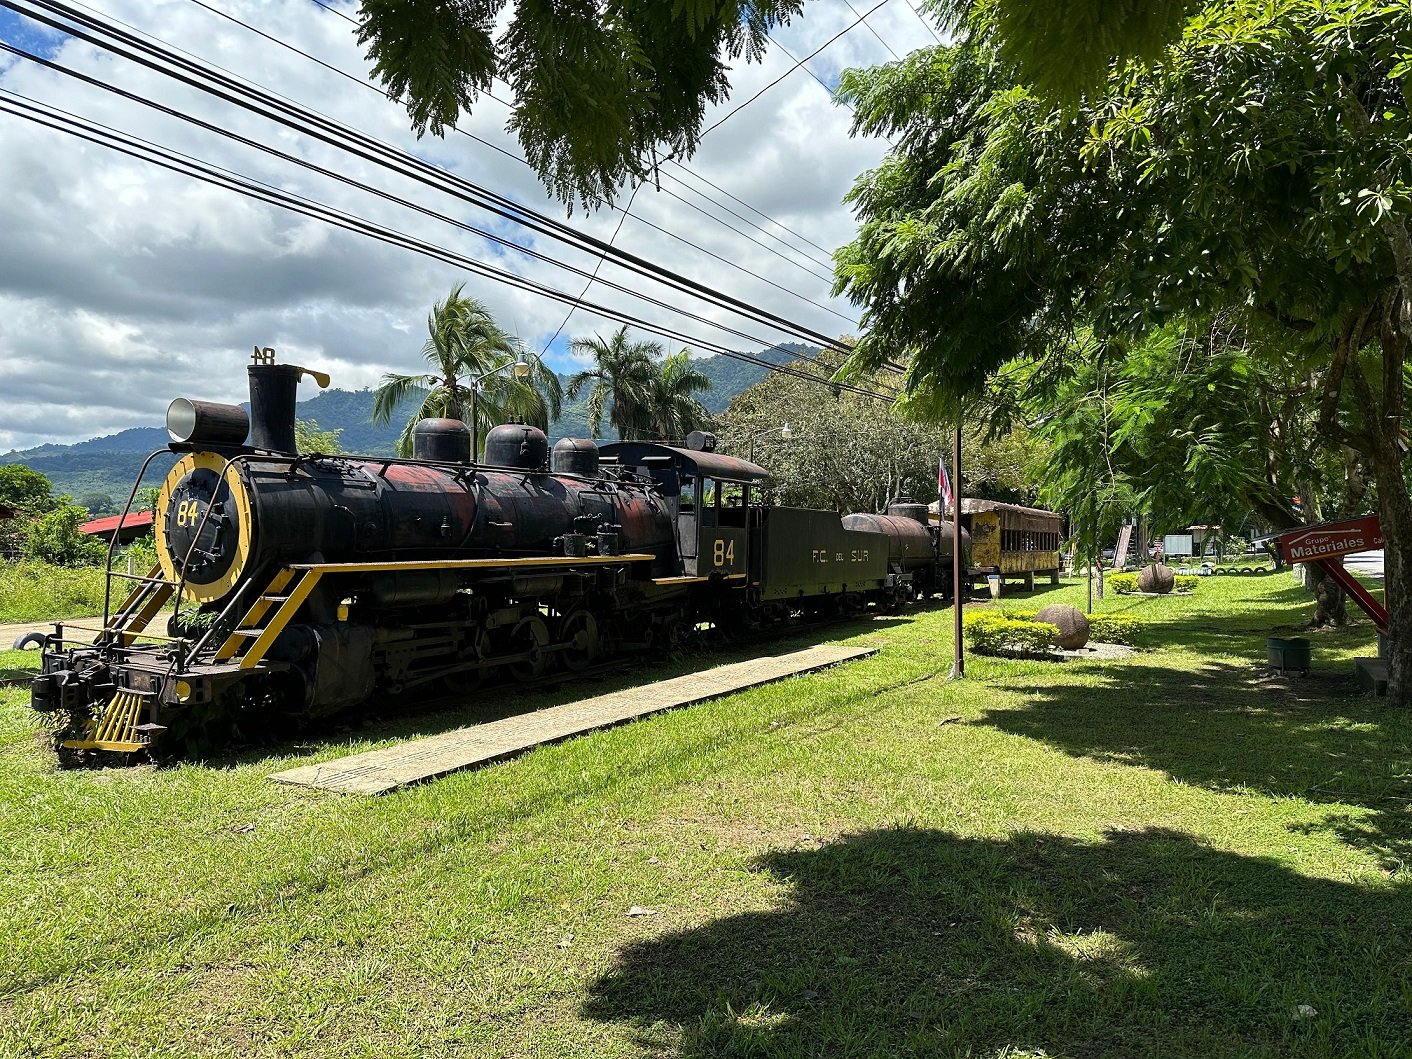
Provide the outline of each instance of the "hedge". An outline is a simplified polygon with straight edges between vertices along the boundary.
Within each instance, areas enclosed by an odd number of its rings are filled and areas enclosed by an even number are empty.
[[[1016,617],[1003,612],[986,610],[968,613],[963,620],[964,635],[970,648],[978,653],[997,654],[1007,651],[1015,651],[1032,654],[1047,654],[1059,632],[1055,625]]]

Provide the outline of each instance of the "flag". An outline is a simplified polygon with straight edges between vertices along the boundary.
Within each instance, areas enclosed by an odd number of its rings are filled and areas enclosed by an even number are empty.
[[[940,514],[945,515],[947,510],[954,506],[954,497],[945,464],[945,458],[943,457],[939,460],[938,489],[940,504]]]

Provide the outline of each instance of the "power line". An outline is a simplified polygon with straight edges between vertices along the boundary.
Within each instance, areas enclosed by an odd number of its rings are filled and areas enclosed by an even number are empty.
[[[597,267],[591,276],[587,271],[488,231],[432,210],[419,204],[246,137],[187,113],[118,87],[22,49],[0,42],[0,51],[13,54],[87,84],[277,158],[447,224],[522,254],[588,279],[584,294],[595,280],[616,291],[744,339],[762,343],[766,340],[709,319],[613,281],[598,279]]]
[[[879,0],[876,4],[847,27],[840,31],[802,59],[795,60],[792,66],[714,123],[701,133],[699,140],[716,129],[783,80],[809,60],[815,57],[862,22],[866,17],[886,4],[890,0]]]
[[[244,27],[272,42],[311,59],[318,64],[360,84],[394,102],[400,103],[405,106],[405,102],[364,79],[353,74],[331,66],[288,43],[277,39],[246,23],[234,16],[212,7],[203,0],[191,0],[196,4]],[[780,238],[737,214],[724,205],[698,189],[684,182],[679,181],[682,185],[713,205],[733,215],[792,250],[799,251]],[[465,136],[492,148],[520,162],[529,168],[533,169],[529,162],[522,157],[491,143],[478,136],[460,129],[458,125],[452,124],[453,129]],[[693,204],[685,203],[717,223],[722,223],[725,227],[778,256],[783,256],[752,237],[702,210]],[[648,225],[661,233],[685,243],[702,252],[710,253],[697,245],[667,230],[661,228],[639,215],[632,214],[629,209],[628,213],[640,222]],[[792,291],[788,292],[856,326],[858,321],[838,312],[827,306]],[[359,22],[347,14],[325,3],[314,0],[319,7],[343,19],[352,25],[359,26]],[[734,199],[736,197],[721,189],[680,162],[673,159],[669,159],[675,165],[696,176],[712,187]],[[757,213],[799,238],[804,239],[787,227],[747,203],[742,202],[737,198],[736,201]],[[774,286],[778,285],[715,254],[711,256],[743,271],[755,278]],[[489,98],[512,110],[513,105],[487,89],[484,94]],[[783,259],[811,274],[828,282],[832,283],[832,276],[821,276],[802,266],[788,258]],[[818,261],[806,253],[803,255],[828,269],[832,267],[832,261]],[[830,251],[809,240],[803,239],[827,255],[831,255]],[[608,208],[616,210],[621,208],[612,203],[608,203]],[[663,192],[675,198],[680,198],[669,192]],[[827,86],[820,81],[821,85],[827,90]],[[778,288],[784,290],[788,288]]]
[[[70,5],[46,0],[31,0],[31,5],[55,13],[103,36],[98,36],[20,7],[14,0],[0,0],[0,4],[220,99],[473,204],[566,245],[605,253],[619,266],[687,294],[830,349],[846,351],[836,339],[669,270],[519,204],[466,179],[442,171],[417,158],[255,86],[246,86],[198,61],[189,60],[74,10]]]
[[[859,17],[860,21],[896,61],[900,61],[900,57],[884,39],[879,34],[875,28],[867,22],[867,15],[861,15],[853,5],[850,0],[842,0],[853,14]]]
[[[888,402],[895,397],[848,384],[839,384],[788,366],[782,366],[621,311],[586,302],[541,283],[521,277],[460,254],[259,181],[252,180],[93,121],[8,90],[0,89],[0,110],[128,156],[353,232],[466,269],[475,274],[560,301],[577,304],[591,313],[712,352],[796,377]]]
[[[671,159],[671,164],[681,169],[747,209],[776,225],[796,238],[819,250],[826,255],[831,255],[831,251],[823,247],[785,225],[777,219],[767,214],[715,184],[699,173],[690,169],[677,160]]]

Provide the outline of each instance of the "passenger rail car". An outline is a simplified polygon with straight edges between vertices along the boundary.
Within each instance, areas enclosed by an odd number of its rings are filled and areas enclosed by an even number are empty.
[[[961,524],[970,535],[971,547],[970,577],[980,580],[991,574],[999,574],[1002,579],[1023,579],[1026,589],[1033,589],[1036,575],[1048,575],[1051,584],[1059,584],[1062,519],[1056,512],[987,500],[963,499],[961,503]]]
[[[532,683],[552,670],[580,671],[618,653],[668,650],[703,625],[731,633],[818,613],[848,613],[951,593],[951,532],[928,524],[925,506],[900,501],[885,514],[849,515],[760,504],[764,468],[715,452],[711,435],[695,434],[687,446],[563,439],[551,451],[543,431],[512,423],[490,430],[482,459],[473,460],[464,423],[427,419],[415,429],[413,459],[297,453],[294,441],[295,390],[306,369],[272,362],[258,353],[250,369],[251,409],[178,398],[168,412],[169,447],[180,459],[162,483],[154,523],[159,564],[140,578],[112,572],[102,630],[78,640],[63,624],[42,638],[42,666],[32,686],[32,706],[51,716],[57,749],[68,758],[183,750],[343,711],[375,696],[394,700],[471,688],[487,677]]]

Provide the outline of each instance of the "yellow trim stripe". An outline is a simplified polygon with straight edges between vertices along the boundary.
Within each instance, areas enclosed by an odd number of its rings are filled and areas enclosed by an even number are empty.
[[[289,569],[327,573],[348,573],[458,569],[520,568],[538,566],[552,567],[611,564],[629,562],[653,561],[654,556],[647,554],[628,554],[617,556],[558,557],[460,560],[418,560],[356,563],[290,564]]]

